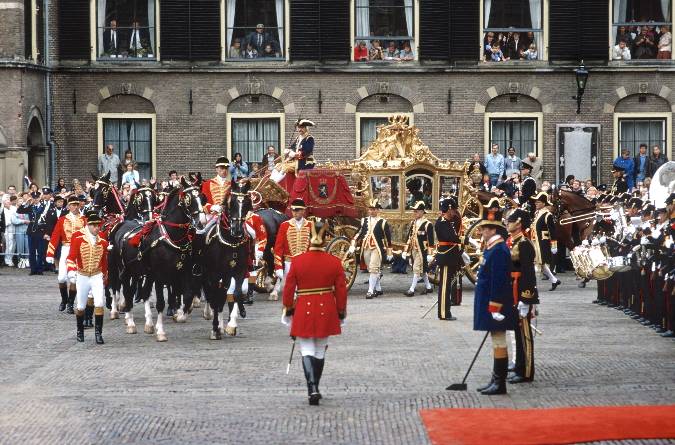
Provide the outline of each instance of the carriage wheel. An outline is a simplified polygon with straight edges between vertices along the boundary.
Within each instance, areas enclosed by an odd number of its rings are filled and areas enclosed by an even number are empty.
[[[470,264],[464,266],[464,275],[475,285],[478,269],[482,260],[482,253],[480,235],[478,224],[481,220],[475,220],[466,231],[464,236],[463,245],[464,251],[470,256]]]
[[[468,199],[466,204],[463,210],[462,216],[468,218],[480,218],[480,213],[482,206],[478,198],[472,196]]]
[[[347,291],[351,288],[356,278],[358,270],[358,266],[356,262],[354,254],[346,254],[349,248],[351,243],[349,239],[345,237],[338,237],[331,240],[328,244],[325,250],[340,259],[342,262],[346,277]]]

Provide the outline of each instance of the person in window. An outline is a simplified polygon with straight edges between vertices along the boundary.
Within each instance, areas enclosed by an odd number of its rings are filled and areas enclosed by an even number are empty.
[[[140,181],[139,172],[135,169],[136,165],[133,163],[131,163],[126,165],[126,172],[122,176],[122,186],[129,184],[131,190],[136,189]]]
[[[263,53],[258,57],[269,58],[275,58],[279,57],[279,53],[278,55],[274,50],[273,46],[271,43],[267,43],[265,46]]]
[[[394,41],[390,41],[387,48],[384,52],[384,60],[391,61],[399,61],[400,59],[400,53],[396,46],[396,44]]]
[[[613,165],[621,167],[624,171],[624,175],[627,185],[629,191],[633,189],[634,185],[634,180],[633,173],[635,169],[633,158],[631,158],[629,150],[625,148],[621,150],[621,156],[617,157],[614,161]]]
[[[404,42],[403,47],[399,54],[399,57],[401,61],[410,61],[414,60],[414,54],[411,48],[410,42]]]
[[[494,39],[494,33],[490,32],[488,33],[487,33],[484,39],[483,46],[483,57],[485,61],[489,61],[491,60],[492,50],[492,46],[495,40]]]
[[[231,177],[233,181],[243,178],[248,177],[249,173],[249,169],[247,164],[243,161],[241,153],[235,153],[233,161],[229,167],[229,172]]]
[[[242,54],[241,42],[239,38],[237,38],[233,40],[232,44],[229,49],[228,54],[228,58],[239,58],[243,55]]]
[[[523,58],[526,60],[538,60],[538,52],[535,43],[531,43],[528,48],[528,49],[523,52]]]
[[[267,146],[267,151],[263,160],[264,165],[267,167],[267,172],[272,172],[274,169],[276,163],[279,162],[278,155],[274,146],[272,145]]]
[[[149,41],[149,37],[147,28],[141,28],[140,24],[138,20],[134,18],[132,22],[132,26],[131,33],[129,40],[129,54],[134,57],[141,57],[146,54],[148,50],[147,46]]]
[[[618,44],[614,46],[612,60],[631,60],[631,53],[625,41],[621,40]]]
[[[501,49],[500,50],[500,45],[498,42],[494,42],[492,45],[490,56],[490,60],[493,62],[503,62],[509,60],[504,55]]]
[[[378,61],[384,60],[384,52],[380,45],[380,41],[378,40],[373,40],[371,43],[371,47],[369,51],[369,60],[374,61]]]
[[[662,60],[670,60],[672,52],[672,36],[668,25],[662,25],[661,28],[660,36],[658,40],[658,46],[657,59]]]
[[[634,39],[633,34],[629,32],[625,26],[619,26],[617,30],[617,34],[615,44],[618,45],[621,41],[625,42],[627,47],[632,47]]]
[[[649,157],[647,151],[647,144],[642,143],[639,147],[639,152],[634,158],[634,168],[633,175],[635,179],[636,183],[643,183],[647,175],[648,166],[649,162]]]
[[[658,145],[654,145],[652,151],[652,155],[650,156],[649,163],[647,171],[647,177],[651,178],[662,165],[668,162],[668,158],[663,154],[662,155],[661,150]]]
[[[264,24],[257,24],[254,32],[250,33],[247,39],[247,43],[251,45],[254,50],[259,54],[263,53],[265,46],[269,43],[274,46],[274,41],[269,33],[266,34]]]
[[[648,33],[648,27],[644,25],[641,29],[640,34],[636,39],[634,45],[634,55],[636,59],[651,59],[655,58],[656,54],[656,44],[653,39]]]
[[[526,48],[523,41],[520,37],[520,33],[514,32],[507,43],[505,54],[507,58],[514,60],[524,59],[522,54]]]
[[[247,43],[247,46],[245,51],[243,54],[243,58],[249,59],[253,59],[258,58],[258,53],[251,43]]]
[[[117,27],[117,20],[113,18],[110,22],[109,27],[105,29],[103,35],[103,39],[104,53],[108,55],[113,58],[115,58],[118,56],[121,43],[124,39],[122,33]]]
[[[357,46],[354,47],[354,61],[357,62],[367,62],[369,59],[368,49],[365,41],[359,41],[357,45]]]

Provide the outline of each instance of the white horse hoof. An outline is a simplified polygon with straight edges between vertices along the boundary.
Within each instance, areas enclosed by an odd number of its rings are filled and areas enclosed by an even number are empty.
[[[150,324],[145,324],[144,327],[144,333],[147,334],[153,334],[155,330],[154,327],[154,325]]]
[[[158,333],[156,338],[157,342],[165,342],[168,340],[166,334],[164,333]]]
[[[192,306],[194,308],[200,308],[201,306],[201,301],[198,297],[194,297],[193,299]]]
[[[126,331],[127,334],[135,334],[137,333],[137,329],[136,326],[127,326]]]
[[[220,331],[215,331],[211,330],[210,339],[213,340],[220,340],[222,339],[222,335]]]
[[[232,336],[236,336],[237,331],[237,327],[234,327],[226,326],[225,331],[227,335]]]
[[[109,319],[112,320],[119,319],[119,312],[117,311],[111,311],[110,314]]]
[[[177,316],[175,321],[178,323],[186,323],[187,319],[187,315],[186,314],[182,314]]]
[[[126,307],[125,303],[123,302],[125,301],[123,301],[118,304],[118,310],[121,311],[125,311]]]

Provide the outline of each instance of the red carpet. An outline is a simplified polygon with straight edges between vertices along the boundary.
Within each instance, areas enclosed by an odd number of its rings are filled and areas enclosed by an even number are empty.
[[[513,409],[435,409],[421,410],[421,416],[433,445],[474,445],[482,444],[516,445],[567,444],[605,440],[648,439],[675,438],[675,406],[574,407],[566,408],[517,410]]]

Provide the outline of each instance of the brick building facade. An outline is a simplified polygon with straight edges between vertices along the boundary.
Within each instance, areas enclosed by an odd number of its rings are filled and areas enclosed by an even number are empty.
[[[137,148],[147,176],[165,177],[169,170],[210,172],[215,158],[244,146],[250,158],[270,144],[286,146],[292,134],[294,121],[301,116],[313,119],[317,125],[313,130],[317,143],[315,154],[319,160],[354,159],[375,123],[391,114],[407,113],[420,129],[420,137],[438,157],[464,161],[474,152],[486,153],[492,141],[503,141],[501,149],[514,144],[514,128],[521,128],[521,138],[544,159],[545,177],[554,181],[572,172],[606,182],[620,143],[633,145],[638,139],[626,140],[631,125],[647,121],[655,129],[649,143],[658,142],[670,157],[672,148],[672,114],[675,109],[675,62],[671,60],[610,61],[613,1],[542,0],[544,15],[542,60],[489,63],[480,61],[483,3],[477,0],[417,0],[411,3],[415,19],[415,61],[392,63],[350,63],[355,25],[355,0],[284,1],[282,61],[230,61],[225,55],[228,24],[224,10],[231,2],[224,0],[157,0],[152,9],[157,17],[154,46],[142,55],[151,60],[109,59],[99,55],[100,35],[91,21],[96,21],[98,3],[93,0],[21,0],[14,2],[0,1],[0,189],[29,175],[39,182],[88,177],[96,168],[96,159],[106,141]],[[579,115],[576,111],[574,70],[583,58],[590,74]],[[133,134],[136,145],[124,139]],[[581,44],[587,36],[594,44]]]

